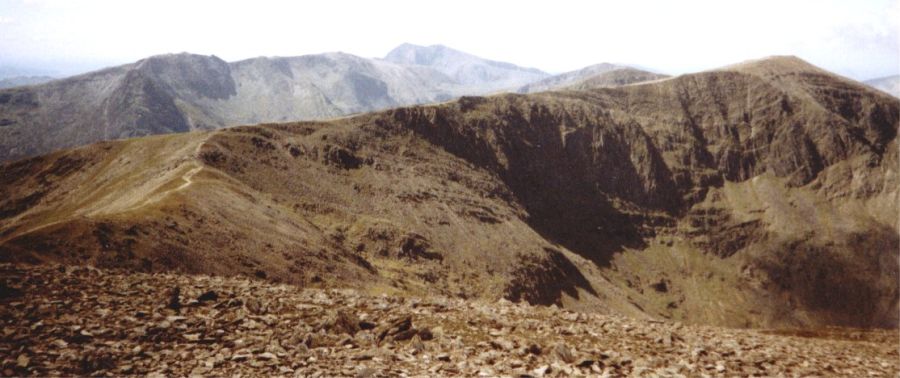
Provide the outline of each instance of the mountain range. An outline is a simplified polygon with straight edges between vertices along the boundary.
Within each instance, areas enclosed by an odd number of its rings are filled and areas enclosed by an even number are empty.
[[[773,57],[671,78],[611,67],[597,83],[565,76],[533,87],[564,89],[537,93],[467,96],[437,104],[397,107],[401,102],[445,101],[479,80],[488,80],[487,88],[523,88],[513,77],[548,78],[538,71],[491,63],[485,68],[437,62],[454,52],[403,46],[381,61],[342,54],[256,59],[233,63],[195,55],[161,56],[79,77],[1,92],[6,159],[96,140],[195,130],[199,131],[104,142],[0,164],[0,261],[24,263],[55,262],[135,271],[248,276],[308,287],[353,287],[373,294],[436,295],[557,305],[577,310],[740,327],[897,327],[900,310],[898,287],[898,140],[900,100],[792,57]],[[389,109],[328,120],[272,123],[205,131],[229,124],[280,121],[301,110],[316,119],[379,108]],[[289,96],[268,97],[274,90]]]
[[[255,58],[229,63],[216,57],[182,53],[149,57],[138,62],[37,85],[0,90],[0,160],[10,160],[100,141],[258,123],[324,119],[399,106],[446,101],[461,96],[513,91],[531,83],[545,89],[558,89],[560,84],[573,85],[602,72],[586,69],[559,79],[539,70],[481,58],[440,45],[426,47],[404,44],[388,53],[384,59],[370,59],[343,53],[329,53],[295,57]],[[598,78],[597,86],[617,85],[662,77],[641,71],[616,71],[608,73],[606,79]]]

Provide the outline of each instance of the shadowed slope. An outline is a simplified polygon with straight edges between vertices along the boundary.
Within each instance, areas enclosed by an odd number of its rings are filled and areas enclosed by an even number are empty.
[[[464,98],[448,104],[403,108],[327,122],[256,126],[102,144],[4,165],[0,248],[4,260],[84,262],[135,269],[254,275],[304,285],[365,287],[376,292],[449,294],[463,297],[508,298],[594,310],[736,326],[813,325],[891,326],[897,324],[897,154],[898,100],[794,61],[777,59],[649,83],[596,90]]]

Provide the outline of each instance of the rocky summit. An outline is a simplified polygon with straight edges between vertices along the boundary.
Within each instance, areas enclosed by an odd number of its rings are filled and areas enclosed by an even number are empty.
[[[422,298],[366,295],[352,290],[323,290],[271,284],[258,279],[137,273],[73,266],[0,264],[0,328],[0,352],[3,376],[127,376],[301,376],[305,377],[462,376],[531,376],[536,377],[581,376],[852,376],[893,377],[900,373],[897,331],[830,329],[795,331],[737,330],[573,312],[555,307],[537,307],[505,301],[487,302],[438,297]]]

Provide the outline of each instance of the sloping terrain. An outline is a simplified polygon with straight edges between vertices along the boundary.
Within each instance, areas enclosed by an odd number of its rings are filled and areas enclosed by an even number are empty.
[[[254,275],[301,285],[349,285],[387,292],[437,292],[455,296],[512,295],[546,303],[560,300],[563,291],[578,297],[578,289],[594,291],[563,252],[529,228],[506,186],[495,175],[430,144],[398,124],[384,129],[364,116],[336,124],[307,124],[234,128],[211,133],[194,133],[108,143],[13,163],[4,168],[3,194],[11,199],[3,204],[3,257],[31,261],[57,260],[151,271]],[[545,275],[546,285],[532,286],[532,270]]]
[[[893,75],[889,76],[875,79],[867,80],[864,83],[872,87],[882,91],[896,97],[900,98],[900,75]]]
[[[450,77],[439,69],[424,65],[395,63],[385,60],[364,58],[342,53],[335,53],[279,58],[256,58],[230,63],[213,56],[203,56],[183,53],[149,57],[134,63],[38,85],[0,90],[0,161],[31,156],[99,141],[257,123],[323,119],[398,106],[445,101],[466,94],[483,94],[542,78],[544,74],[534,70],[521,69],[507,63],[488,61],[453,50],[454,54],[443,56],[442,63],[462,65],[459,73]],[[468,70],[484,73],[480,75],[460,73]]]
[[[196,376],[345,376],[368,377],[395,376],[579,376],[857,376],[894,377],[900,372],[897,331],[828,329],[782,332],[725,329],[572,312],[555,308],[516,305],[507,301],[483,302],[440,297],[418,298],[372,296],[349,290],[302,289],[243,278],[130,273],[72,266],[20,266],[0,264],[0,325],[0,361],[5,376]]]
[[[601,63],[576,70],[549,77],[521,87],[516,91],[520,93],[534,93],[552,90],[569,89],[581,90],[597,88],[612,87],[625,85],[667,78],[667,75],[658,74],[623,66],[606,63]]]
[[[508,63],[485,59],[441,45],[422,46],[405,43],[392,50],[385,56],[384,60],[402,65],[426,67],[441,72],[464,86],[476,88],[484,93],[513,90],[523,85],[543,79],[551,75],[533,68],[524,68]]]
[[[264,125],[109,142],[5,164],[0,169],[0,257],[3,261],[84,264],[133,270],[252,276],[309,287],[353,287],[372,293],[432,294],[562,305],[572,309],[734,326],[821,326],[897,327],[898,299],[898,100],[789,57],[776,58],[644,84],[590,90],[464,98],[441,105],[401,108],[325,122]]]

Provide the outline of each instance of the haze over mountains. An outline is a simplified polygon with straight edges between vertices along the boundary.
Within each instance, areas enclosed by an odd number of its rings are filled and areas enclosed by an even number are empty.
[[[55,79],[53,77],[47,76],[16,76],[0,79],[0,89],[3,89],[16,87],[30,85],[40,84],[48,82]]]
[[[898,143],[900,100],[793,57],[774,57],[699,73],[629,85],[483,97],[466,96],[447,103],[396,108],[323,122],[282,123],[106,142],[0,165],[0,259],[18,262],[58,262],[149,271],[243,275],[304,286],[353,287],[373,292],[554,303],[574,309],[731,326],[823,326],[897,327],[898,318]],[[393,105],[400,93],[372,78],[436,75],[452,88],[461,69],[432,70],[424,58],[413,67],[337,54],[295,58],[259,59],[229,64],[216,58],[186,55],[158,57],[74,79],[69,86],[48,85],[4,92],[5,104],[25,115],[73,92],[114,111],[82,123],[127,119],[147,133],[219,127],[223,113],[250,122],[275,114],[270,108],[318,104],[334,111]],[[270,106],[260,94],[271,88],[303,94]],[[345,81],[335,68],[354,65],[367,69],[365,77]],[[99,137],[132,133],[128,129],[100,129]],[[435,90],[404,98],[423,98],[453,91]],[[324,77],[329,85],[309,84],[308,77]],[[79,126],[71,122],[66,130],[75,138]],[[78,118],[77,108],[58,106]]]
[[[427,67],[438,71],[452,78],[455,82],[468,87],[467,91],[487,93],[508,90],[546,78],[549,74],[533,68],[522,68],[509,63],[483,59],[475,56],[440,45],[435,45],[426,47],[409,44],[403,44],[387,54],[384,60],[407,66],[418,66]]]
[[[894,75],[865,81],[865,84],[869,85],[884,92],[892,95],[896,97],[900,98],[900,75]]]

